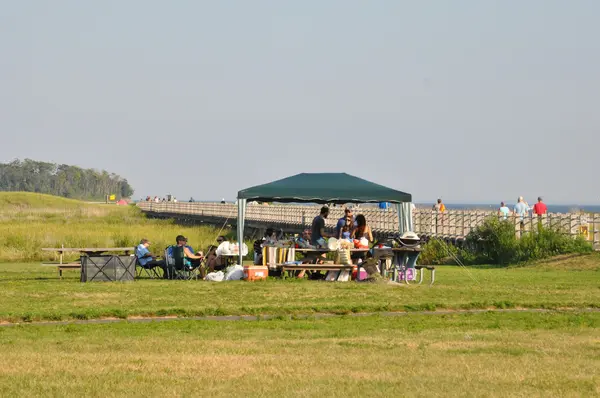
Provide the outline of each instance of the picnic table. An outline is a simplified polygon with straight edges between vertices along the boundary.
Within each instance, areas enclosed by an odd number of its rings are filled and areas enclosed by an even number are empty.
[[[268,246],[263,246],[263,265],[271,265],[282,271],[282,277],[284,277],[286,272],[303,271],[313,272],[316,271],[328,271],[328,276],[331,276],[331,280],[341,281],[345,281],[347,277],[351,274],[354,265],[324,263],[326,264],[317,264],[317,260],[321,258],[324,253],[335,252],[326,248],[295,248],[287,246]],[[284,251],[290,250],[294,250],[294,253],[299,253],[304,257],[300,260],[303,264],[291,264],[288,262],[281,263],[281,259],[286,257],[286,255],[275,255],[276,259],[280,260],[274,264],[266,260],[266,253],[268,248],[273,248]],[[360,252],[365,253],[370,249],[350,249],[351,253]]]
[[[66,269],[81,269],[82,264],[81,257],[97,256],[106,253],[123,253],[127,255],[134,251],[133,247],[102,248],[65,248],[64,246],[59,248],[42,248],[42,251],[51,252],[55,252],[59,254],[59,262],[50,262],[42,263],[42,266],[53,266],[57,267],[59,274],[59,278],[62,278],[62,271]],[[80,253],[80,259],[77,261],[64,263],[64,253]]]
[[[236,254],[220,254],[220,258],[221,256],[223,258],[225,263],[224,266],[226,268],[234,264],[236,258],[239,258],[239,253],[234,253]]]

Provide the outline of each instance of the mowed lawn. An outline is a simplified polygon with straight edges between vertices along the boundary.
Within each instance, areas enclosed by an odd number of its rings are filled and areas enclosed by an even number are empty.
[[[600,396],[600,264],[598,254],[553,260],[521,268],[479,268],[438,267],[437,281],[432,287],[302,281],[224,282],[141,280],[130,283],[79,283],[77,272],[67,272],[61,281],[54,270],[34,264],[0,264],[0,320],[7,324],[0,327],[0,396],[212,396],[216,397],[269,396],[345,397],[352,396]],[[224,314],[263,314],[284,315],[271,320],[239,321],[174,320],[101,324],[37,325],[26,321],[84,319],[108,317],[133,318],[156,315],[220,315]],[[421,314],[414,310],[489,308],[554,308],[551,312]],[[289,315],[327,312],[341,314],[384,311],[409,311],[403,316],[376,315],[297,319]]]
[[[438,266],[435,285],[389,285],[351,282],[343,283],[274,279],[263,282],[226,282],[143,280],[127,283],[80,283],[78,271],[65,271],[65,278],[59,281],[55,268],[41,267],[38,263],[0,264],[0,321],[14,322],[48,320],[87,319],[106,317],[124,318],[134,316],[254,315],[265,314],[280,315],[309,314],[317,312],[335,313],[456,309],[521,308],[600,308],[600,256],[594,254],[518,268],[462,268],[454,266]]]
[[[317,397],[384,396],[500,396],[541,397],[594,396],[600,395],[600,313],[552,313],[500,313],[433,315],[410,314],[402,317],[340,317],[320,320],[202,321],[183,320],[162,322],[91,325],[41,326],[32,325],[0,327],[0,351],[3,355],[0,370],[0,395],[5,396],[144,396],[281,397],[294,396]]]

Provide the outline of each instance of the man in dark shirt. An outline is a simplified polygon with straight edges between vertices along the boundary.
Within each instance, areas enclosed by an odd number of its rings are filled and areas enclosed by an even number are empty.
[[[325,206],[321,208],[320,215],[314,218],[312,223],[311,240],[311,244],[315,246],[318,244],[317,241],[322,238],[327,238],[327,234],[325,232],[325,220],[328,216],[329,212],[329,208]]]

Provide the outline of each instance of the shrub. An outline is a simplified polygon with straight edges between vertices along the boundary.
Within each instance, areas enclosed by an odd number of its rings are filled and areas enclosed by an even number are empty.
[[[543,228],[538,228],[538,232],[525,235],[520,239],[519,244],[518,260],[523,261],[536,260],[558,255],[563,254],[592,252],[592,246],[580,236],[574,238],[568,235],[563,234],[557,231]]]
[[[509,222],[494,217],[490,217],[481,225],[470,232],[467,237],[467,246],[475,256],[476,261],[491,264],[507,264],[515,260],[518,250],[518,241],[515,234],[514,225]]]
[[[592,245],[582,237],[574,238],[557,230],[544,228],[540,225],[537,230],[523,235],[519,240],[516,236],[514,227],[512,223],[491,217],[469,234],[467,238],[467,251],[464,256],[465,263],[480,263],[504,265],[542,259],[562,254],[585,253],[592,251]]]
[[[449,244],[442,240],[438,239],[432,239],[425,244],[419,258],[419,264],[433,265],[446,264],[455,264],[454,257],[458,256],[459,252],[456,246]]]

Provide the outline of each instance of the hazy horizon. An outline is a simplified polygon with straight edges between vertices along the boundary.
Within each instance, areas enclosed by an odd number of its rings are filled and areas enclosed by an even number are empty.
[[[600,204],[600,193],[596,187],[600,116],[596,109],[600,91],[599,2],[545,0],[491,2],[457,1],[414,2],[397,0],[280,2],[272,0],[214,2],[183,0],[173,3],[135,0],[88,3],[74,0],[34,1],[5,3],[0,18],[0,125],[2,161],[25,158],[107,170],[126,177],[135,190],[134,199],[172,194],[181,199],[234,199],[239,190],[303,172],[344,172],[412,194],[415,202],[432,202],[440,196],[447,203],[493,204],[523,195],[532,204],[539,195],[549,204]]]

